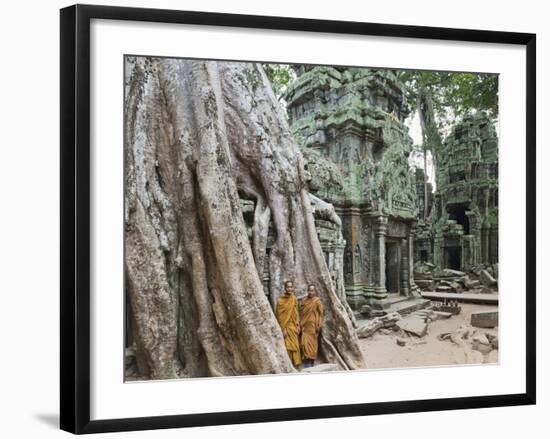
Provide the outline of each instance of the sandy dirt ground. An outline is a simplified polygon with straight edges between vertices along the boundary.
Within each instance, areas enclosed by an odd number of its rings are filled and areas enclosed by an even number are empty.
[[[427,335],[421,338],[401,332],[395,332],[391,330],[379,330],[371,337],[364,339],[360,339],[360,346],[369,369],[432,366],[484,363],[498,363],[498,350],[485,354],[472,349],[471,339],[476,334],[487,334],[498,335],[498,328],[473,328],[470,324],[470,319],[472,312],[493,310],[497,308],[493,305],[465,304],[463,302],[461,313],[448,319],[432,321],[429,325]],[[468,328],[473,332],[464,342],[464,346],[459,346],[450,340],[439,340],[437,335],[458,331],[461,327]],[[397,337],[406,341],[405,346],[399,346],[396,341]]]

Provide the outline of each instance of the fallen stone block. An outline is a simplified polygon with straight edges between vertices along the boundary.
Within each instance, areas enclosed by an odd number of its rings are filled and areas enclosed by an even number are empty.
[[[457,293],[461,293],[464,289],[464,288],[460,283],[456,282],[451,282],[450,286],[452,290],[452,292]]]
[[[326,363],[322,364],[320,364],[310,367],[304,368],[300,371],[302,372],[311,373],[323,372],[338,371],[342,370],[340,366],[336,364],[330,363]]]
[[[482,328],[492,328],[498,326],[498,311],[497,310],[493,311],[481,311],[472,313],[471,318],[471,325],[475,327]]]
[[[467,286],[471,281],[471,279],[467,276],[469,275],[466,275],[461,277],[456,281],[463,285],[466,289],[467,287]]]
[[[427,333],[428,325],[422,318],[409,317],[409,318],[402,319],[395,324],[404,331],[419,337],[423,337]]]
[[[471,267],[470,271],[476,275],[477,276],[479,276],[481,272],[484,268],[482,265],[477,265],[472,267]]]
[[[487,338],[484,334],[480,334],[482,335],[477,335],[472,338],[472,349],[476,350],[482,353],[482,354],[486,354],[490,353],[493,349],[493,348]]]
[[[460,277],[464,276],[466,273],[456,270],[445,268],[447,269],[443,269],[443,273],[449,276],[453,276]]]
[[[498,349],[498,336],[488,333],[485,334],[491,345],[494,349]]]
[[[434,320],[432,314],[434,313],[430,310],[418,310],[409,314],[407,318],[414,318],[419,319],[425,322],[429,322]]]
[[[396,321],[401,319],[401,315],[396,311],[395,311],[391,313],[388,313],[385,315],[381,317],[380,317],[383,322],[392,321]]]
[[[472,337],[472,341],[476,341],[483,344],[489,345],[490,343],[486,335],[484,334],[477,334]]]
[[[433,282],[431,279],[420,280],[422,279],[415,279],[415,282],[418,287],[422,289],[431,289],[433,285],[432,286]]]
[[[439,320],[446,319],[450,318],[453,314],[448,312],[438,311],[433,311],[433,320]]]
[[[364,325],[358,327],[356,331],[358,338],[367,338],[371,336],[378,330],[384,327],[384,323],[379,318],[375,318]]]
[[[470,329],[461,325],[456,331],[452,332],[440,333],[437,338],[440,340],[449,340],[455,344],[461,347],[466,347],[464,340],[468,340],[470,333]]]
[[[385,328],[393,328],[396,322],[401,319],[400,313],[396,312],[389,313],[384,312],[384,316],[376,317],[365,324],[357,328],[356,332],[359,338],[367,338],[371,336],[380,329]]]
[[[495,278],[486,270],[482,270],[480,273],[480,280],[483,285],[487,287],[492,287],[497,285],[497,282]]]
[[[396,340],[396,344],[402,347],[406,345],[406,343],[407,343],[405,339],[401,338],[397,338]]]
[[[485,361],[485,363],[498,363],[499,361],[499,357],[498,350],[494,349],[486,356]]]

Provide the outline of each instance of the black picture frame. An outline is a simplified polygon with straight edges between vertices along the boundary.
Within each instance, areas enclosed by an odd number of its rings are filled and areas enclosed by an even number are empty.
[[[535,404],[536,398],[536,218],[536,151],[536,34],[352,22],[185,11],[81,5],[75,5],[60,10],[60,74],[61,96],[60,123],[61,211],[60,232],[61,236],[60,305],[60,428],[76,434],[275,421],[461,409]],[[90,23],[91,19],[121,20],[316,32],[456,41],[512,44],[526,47],[526,201],[526,377],[526,392],[515,394],[325,406],[215,413],[188,414],[118,419],[90,420],[90,123]]]

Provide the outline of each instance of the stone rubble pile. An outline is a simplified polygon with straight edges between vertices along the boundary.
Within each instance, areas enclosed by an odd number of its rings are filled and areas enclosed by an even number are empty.
[[[434,265],[428,262],[417,262],[414,267],[414,277],[416,285],[423,291],[431,291],[451,293],[461,293],[465,292],[472,293],[493,294],[497,292],[498,286],[498,263],[491,266],[478,266],[467,272],[449,269],[439,269]]]
[[[467,363],[494,363],[498,362],[498,332],[496,328],[490,329],[475,328],[470,325],[463,325],[452,333],[443,333],[438,335],[438,339],[443,341],[447,340],[464,349]]]
[[[431,307],[431,309],[423,309],[415,311],[403,317],[397,312],[393,312],[382,316],[376,317],[359,326],[357,330],[357,334],[359,338],[368,338],[378,331],[385,334],[389,334],[393,332],[397,332],[404,336],[412,335],[420,338],[427,334],[429,323],[436,320],[451,318],[454,313],[439,311],[435,308]]]

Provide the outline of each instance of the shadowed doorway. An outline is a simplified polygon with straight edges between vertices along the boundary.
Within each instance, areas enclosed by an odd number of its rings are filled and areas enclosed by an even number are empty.
[[[400,293],[400,277],[401,247],[399,241],[386,240],[386,290],[390,293]]]
[[[445,268],[449,268],[455,270],[461,270],[461,246],[453,246],[451,247],[445,247],[444,251],[445,263]]]

